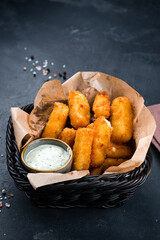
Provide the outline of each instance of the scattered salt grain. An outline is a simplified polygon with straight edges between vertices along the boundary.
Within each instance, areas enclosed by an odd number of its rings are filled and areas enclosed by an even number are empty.
[[[63,68],[66,68],[66,65],[63,65]]]
[[[2,157],[5,155],[1,154],[1,158]]]
[[[39,72],[42,68],[41,66],[36,66],[36,68]]]
[[[5,203],[6,208],[10,208],[11,205],[9,203]]]
[[[6,194],[6,189],[2,189],[2,194]]]
[[[47,67],[48,63],[48,61],[46,59],[43,63],[43,68]]]

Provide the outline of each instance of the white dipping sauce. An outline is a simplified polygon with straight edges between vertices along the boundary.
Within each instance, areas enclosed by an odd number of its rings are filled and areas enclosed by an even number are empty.
[[[32,167],[33,168],[40,170],[49,170],[56,169],[64,165],[69,159],[69,153],[64,149],[61,147],[55,145],[47,144],[43,144],[45,145],[41,145],[33,149],[27,154],[25,159],[26,163]]]

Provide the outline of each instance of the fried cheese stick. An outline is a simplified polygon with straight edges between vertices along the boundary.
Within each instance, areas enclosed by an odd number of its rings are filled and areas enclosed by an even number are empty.
[[[76,136],[76,130],[72,128],[66,128],[68,127],[64,128],[60,135],[59,139],[65,142],[72,148],[74,144],[75,134]]]
[[[102,91],[102,92],[97,94],[94,101],[92,109],[95,114],[94,115],[95,118],[97,118],[101,116],[104,116],[105,118],[109,118],[110,114],[110,104],[109,97],[106,92],[107,91]]]
[[[54,105],[53,109],[50,115],[48,122],[47,122],[41,137],[46,138],[58,138],[62,131],[65,126],[67,118],[69,113],[69,109],[67,105],[60,102],[55,102]]]
[[[97,168],[93,168],[91,171],[91,175],[97,175],[101,174],[108,168],[112,166],[117,166],[124,162],[125,161],[129,159],[119,158],[120,159],[114,158],[107,158],[103,161],[105,162],[102,164],[103,165]]]
[[[132,150],[129,146],[120,144],[117,144],[110,142],[110,144],[111,145],[107,146],[106,151],[106,157],[111,158],[127,158],[129,159],[132,155]]]
[[[131,138],[133,133],[133,113],[131,104],[130,100],[125,97],[118,97],[113,100],[111,108],[111,124],[113,128],[112,134],[111,138],[113,142],[118,143],[124,143],[128,142]]]
[[[106,154],[106,149],[107,147],[110,143],[110,139],[112,131],[112,128],[108,120],[106,120],[104,116],[97,118],[94,123],[93,132],[94,130],[94,135],[92,147],[91,160],[91,166],[94,167],[98,167],[102,165],[104,161]]]
[[[77,91],[70,91],[69,94],[68,102],[69,108],[69,114],[71,125],[76,129],[78,129],[80,127],[86,127],[90,122],[90,107],[88,102],[86,98],[81,92]]]
[[[78,130],[76,132],[75,142],[73,148],[73,170],[88,170],[90,166],[91,158],[91,150],[93,138],[93,130],[88,128],[78,128]]]

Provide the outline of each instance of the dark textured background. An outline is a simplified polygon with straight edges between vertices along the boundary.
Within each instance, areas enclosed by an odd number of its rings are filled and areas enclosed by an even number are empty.
[[[133,87],[144,97],[146,105],[156,104],[160,102],[160,4],[156,1],[117,1],[109,0],[80,1],[48,0],[44,1],[8,0],[0,2],[0,154],[5,155],[0,160],[0,189],[5,187],[9,193],[13,192],[16,196],[10,200],[11,208],[7,210],[4,206],[0,215],[0,239],[36,240],[65,239],[112,239],[155,239],[160,240],[160,154],[152,145],[153,163],[152,171],[146,183],[138,189],[134,195],[123,207],[114,209],[69,209],[65,210],[53,209],[39,209],[33,205],[23,192],[17,190],[7,170],[5,152],[5,136],[6,126],[9,115],[10,106],[22,106],[32,102],[38,90],[47,78],[39,74],[35,79],[29,70],[24,73],[23,66],[30,68],[31,63],[25,61],[25,57],[32,55],[41,62],[46,59],[50,62],[54,61],[55,65],[51,68],[52,74],[63,70],[61,65],[65,64],[68,78],[78,71],[101,71],[117,77],[123,79]],[[23,51],[26,46],[28,51]]]

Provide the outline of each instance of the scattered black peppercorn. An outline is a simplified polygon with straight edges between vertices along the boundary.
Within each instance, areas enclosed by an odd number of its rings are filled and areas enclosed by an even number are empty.
[[[66,77],[66,71],[65,71],[63,73]]]
[[[59,72],[59,76],[62,77],[62,72]]]
[[[34,60],[34,56],[29,57],[33,60]]]
[[[50,72],[50,69],[48,67],[47,71],[49,75]]]
[[[66,76],[63,76],[63,79],[66,80]]]

